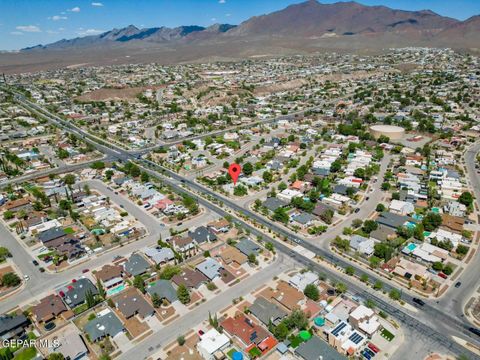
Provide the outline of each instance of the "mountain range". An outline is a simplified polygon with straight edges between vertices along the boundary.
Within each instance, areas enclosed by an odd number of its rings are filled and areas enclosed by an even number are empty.
[[[47,62],[56,63],[48,66],[56,67],[80,63],[99,64],[153,61],[164,63],[239,59],[254,56],[270,56],[286,54],[307,53],[324,50],[361,51],[379,51],[385,48],[409,46],[436,46],[449,47],[476,52],[480,50],[480,16],[475,16],[463,21],[439,15],[429,10],[415,11],[396,10],[385,6],[366,6],[356,2],[339,2],[331,4],[323,4],[315,0],[309,0],[266,15],[255,16],[238,25],[218,24],[207,27],[192,25],[173,28],[159,27],[141,29],[131,25],[124,28],[111,30],[98,35],[61,40],[51,44],[39,45],[21,50],[22,59],[15,59],[15,54],[0,54],[0,68],[9,72],[15,67],[38,67],[41,62],[45,68]]]

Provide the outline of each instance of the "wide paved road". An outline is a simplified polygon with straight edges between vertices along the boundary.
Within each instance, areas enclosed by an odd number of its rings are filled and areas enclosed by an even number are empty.
[[[464,308],[466,304],[471,297],[477,290],[480,285],[479,269],[480,267],[480,258],[478,251],[457,280],[463,284],[458,288],[451,286],[438,303],[438,306],[444,309],[458,318],[464,318]],[[477,154],[480,150],[480,141],[471,146],[465,153],[465,162],[468,178],[471,186],[474,192],[475,200],[480,209],[480,177],[477,173],[475,167]]]

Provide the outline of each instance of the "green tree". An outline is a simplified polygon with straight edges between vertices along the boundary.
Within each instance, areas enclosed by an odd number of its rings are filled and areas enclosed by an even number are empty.
[[[369,259],[370,267],[374,269],[375,269],[376,267],[377,269],[381,262],[381,259],[379,257],[375,256],[371,256]]]
[[[377,290],[381,290],[383,287],[383,283],[379,280],[377,280],[373,286],[374,289]]]
[[[63,360],[65,359],[63,355],[64,354],[58,353],[52,353],[50,354],[49,354],[47,359],[50,360]]]
[[[386,210],[386,208],[384,204],[380,203],[378,205],[377,203],[376,210],[378,212],[382,212]]]
[[[182,335],[180,336],[178,336],[177,339],[177,343],[181,346],[183,346],[184,345],[186,341],[184,336]]]
[[[165,265],[160,273],[160,279],[165,280],[170,280],[176,275],[180,274],[182,271],[182,270],[179,266],[169,265]]]
[[[245,186],[239,185],[238,185],[234,187],[234,191],[233,192],[235,196],[244,196],[248,194],[248,190]]]
[[[106,297],[106,292],[100,280],[101,279],[97,279],[97,288],[99,292],[99,294],[104,300]]]
[[[320,294],[319,296],[319,291],[317,286],[313,284],[309,284],[305,287],[304,292],[305,296],[315,301],[318,301]]]
[[[67,185],[70,189],[71,187],[71,186],[75,184],[76,180],[76,178],[74,174],[68,174],[64,176],[63,180],[66,186]]]
[[[362,230],[366,233],[369,234],[378,228],[378,223],[374,220],[365,220],[363,224]]]
[[[6,258],[11,257],[11,254],[7,247],[0,247],[0,262],[3,262]]]
[[[430,212],[423,218],[422,222],[425,230],[428,231],[433,231],[437,228],[442,224],[442,218],[440,214],[432,212]]]
[[[394,300],[400,300],[401,298],[401,292],[398,290],[393,288],[389,293],[389,297]]]
[[[14,218],[14,213],[12,211],[8,210],[6,210],[3,215],[4,220],[9,220],[13,218]]]
[[[384,261],[388,261],[390,260],[392,256],[394,251],[392,247],[389,245],[385,243],[378,243],[374,245],[374,255],[379,258],[386,260]]]
[[[287,337],[289,333],[289,330],[285,323],[285,322],[282,321],[274,328],[273,333],[276,338],[281,341],[285,340]]]
[[[341,294],[341,293],[345,293],[347,290],[347,286],[343,283],[339,282],[341,283],[337,283],[335,287],[336,291]]]
[[[252,164],[249,162],[247,162],[243,165],[242,170],[243,174],[247,175],[245,176],[250,176],[253,172],[254,169]]]
[[[87,290],[85,294],[85,301],[87,305],[88,308],[95,306],[96,302],[93,294],[91,290]]]
[[[190,302],[190,296],[189,292],[187,288],[184,284],[180,284],[177,289],[177,296],[179,300],[182,304],[186,304]]]
[[[375,301],[371,300],[372,299],[367,299],[364,304],[367,307],[371,309],[373,309],[377,306],[376,305]]]
[[[336,160],[332,162],[330,167],[330,171],[333,173],[334,173],[338,172],[341,168],[341,162],[338,160]]]
[[[257,262],[256,256],[255,253],[250,253],[248,256],[248,262],[251,264],[256,264]]]
[[[13,287],[19,285],[21,282],[21,280],[18,275],[12,272],[6,272],[2,277],[1,282],[3,286],[8,287]]]
[[[282,207],[280,207],[274,210],[273,219],[282,223],[287,224],[289,220],[289,216],[286,209]]]
[[[458,199],[458,202],[468,207],[470,207],[472,204],[474,199],[472,194],[469,192],[463,192]]]
[[[148,173],[144,172],[142,172],[141,175],[141,182],[143,182],[144,183],[149,181],[150,179],[150,177]]]
[[[153,293],[151,297],[151,300],[154,307],[156,308],[160,307],[162,302],[160,297],[157,293]]]
[[[145,285],[144,280],[140,275],[136,275],[138,276],[135,276],[133,281],[133,285],[143,293],[145,293]]]
[[[351,266],[347,266],[345,269],[346,274],[351,276],[355,274],[355,269]]]
[[[272,173],[268,171],[264,171],[262,176],[264,181],[264,182],[268,184],[272,182],[273,178],[273,177]]]

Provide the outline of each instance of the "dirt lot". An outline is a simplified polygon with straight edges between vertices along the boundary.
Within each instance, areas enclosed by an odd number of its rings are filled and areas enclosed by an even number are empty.
[[[102,88],[80,96],[74,99],[82,102],[101,101],[118,100],[133,101],[137,101],[137,95],[143,92],[148,89],[152,89],[155,90],[166,87],[166,85],[158,85],[160,86],[144,87],[118,88]]]

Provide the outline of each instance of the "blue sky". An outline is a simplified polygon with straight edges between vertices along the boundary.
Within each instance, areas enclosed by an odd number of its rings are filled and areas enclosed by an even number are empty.
[[[141,27],[193,25],[207,26],[217,22],[222,23],[238,24],[252,16],[279,10],[291,4],[301,2],[301,0],[89,0],[0,0],[0,50],[13,50],[42,43],[50,43],[61,39],[94,34],[131,24]],[[471,16],[480,14],[480,0],[359,0],[366,5],[385,5],[393,8],[409,10],[430,9],[442,15],[463,20]],[[322,0],[323,3],[331,3],[336,1],[330,0]]]

